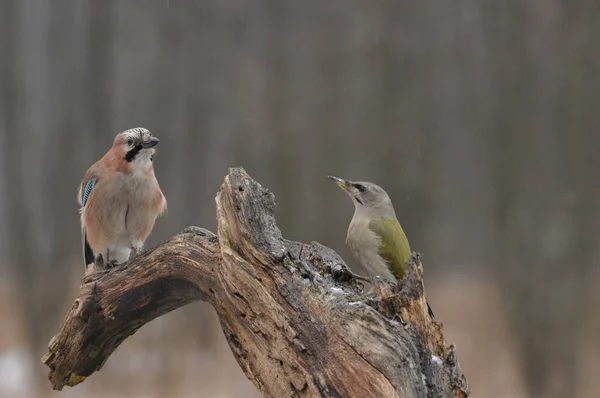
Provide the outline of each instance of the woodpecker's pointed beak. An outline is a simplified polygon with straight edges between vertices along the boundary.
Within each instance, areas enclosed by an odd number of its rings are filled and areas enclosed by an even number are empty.
[[[147,141],[141,143],[142,148],[151,148],[157,145],[160,141],[159,139],[155,137],[152,137]]]
[[[350,187],[350,182],[345,180],[338,177],[333,176],[329,175],[328,178],[334,181],[339,186],[343,189],[346,190],[348,190],[349,185]]]

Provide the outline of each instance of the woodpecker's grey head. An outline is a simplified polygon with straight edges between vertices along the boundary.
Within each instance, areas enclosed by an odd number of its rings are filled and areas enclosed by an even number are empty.
[[[118,134],[115,139],[113,145],[113,150],[117,151],[121,155],[123,160],[130,165],[133,170],[140,169],[146,169],[151,165],[155,151],[154,147],[159,143],[159,139],[153,136],[149,130],[141,127],[130,129]]]
[[[391,200],[383,188],[373,183],[360,181],[356,182],[342,179],[338,177],[327,176],[332,180],[346,192],[352,199],[357,209],[364,208],[383,208],[392,207]]]

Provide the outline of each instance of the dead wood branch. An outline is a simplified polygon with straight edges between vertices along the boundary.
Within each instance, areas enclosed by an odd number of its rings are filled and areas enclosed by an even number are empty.
[[[414,252],[409,261],[405,280],[400,288],[381,282],[376,283],[377,298],[368,302],[358,301],[356,297],[360,293],[341,258],[332,250],[315,242],[307,244],[285,240],[274,222],[274,195],[253,180],[239,167],[230,170],[216,199],[217,205],[218,235],[197,227],[190,227],[168,241],[151,249],[122,266],[87,276],[73,305],[67,314],[59,331],[50,342],[48,352],[42,361],[50,367],[49,378],[54,389],[76,385],[101,368],[110,355],[125,339],[154,318],[196,300],[206,301],[214,307],[220,319],[223,331],[235,357],[247,376],[265,397],[467,397],[468,387],[453,348],[444,341],[441,326],[428,316],[424,293],[420,256]]]

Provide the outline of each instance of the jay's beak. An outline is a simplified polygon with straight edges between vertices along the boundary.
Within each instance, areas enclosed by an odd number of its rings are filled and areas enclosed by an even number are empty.
[[[151,148],[157,145],[160,141],[159,139],[155,137],[151,137],[148,141],[146,141],[141,144],[142,148]]]

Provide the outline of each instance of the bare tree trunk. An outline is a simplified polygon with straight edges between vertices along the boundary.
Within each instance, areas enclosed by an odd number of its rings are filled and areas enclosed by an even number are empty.
[[[167,242],[152,249],[123,266],[87,275],[78,297],[68,313],[58,334],[51,340],[48,352],[42,360],[51,368],[49,378],[54,389],[76,385],[101,367],[120,343],[147,322],[174,309],[196,300],[208,301],[217,311],[223,331],[236,359],[247,376],[265,397],[303,396],[316,397],[384,396],[389,397],[466,397],[469,393],[467,382],[461,370],[453,347],[445,343],[440,325],[427,316],[420,256],[414,252],[409,261],[405,278],[400,289],[383,282],[376,283],[377,298],[367,303],[356,299],[358,290],[340,257],[333,251],[315,242],[306,244],[285,240],[275,224],[273,195],[254,181],[241,168],[231,170],[217,197],[218,236],[204,229],[190,227]]]

